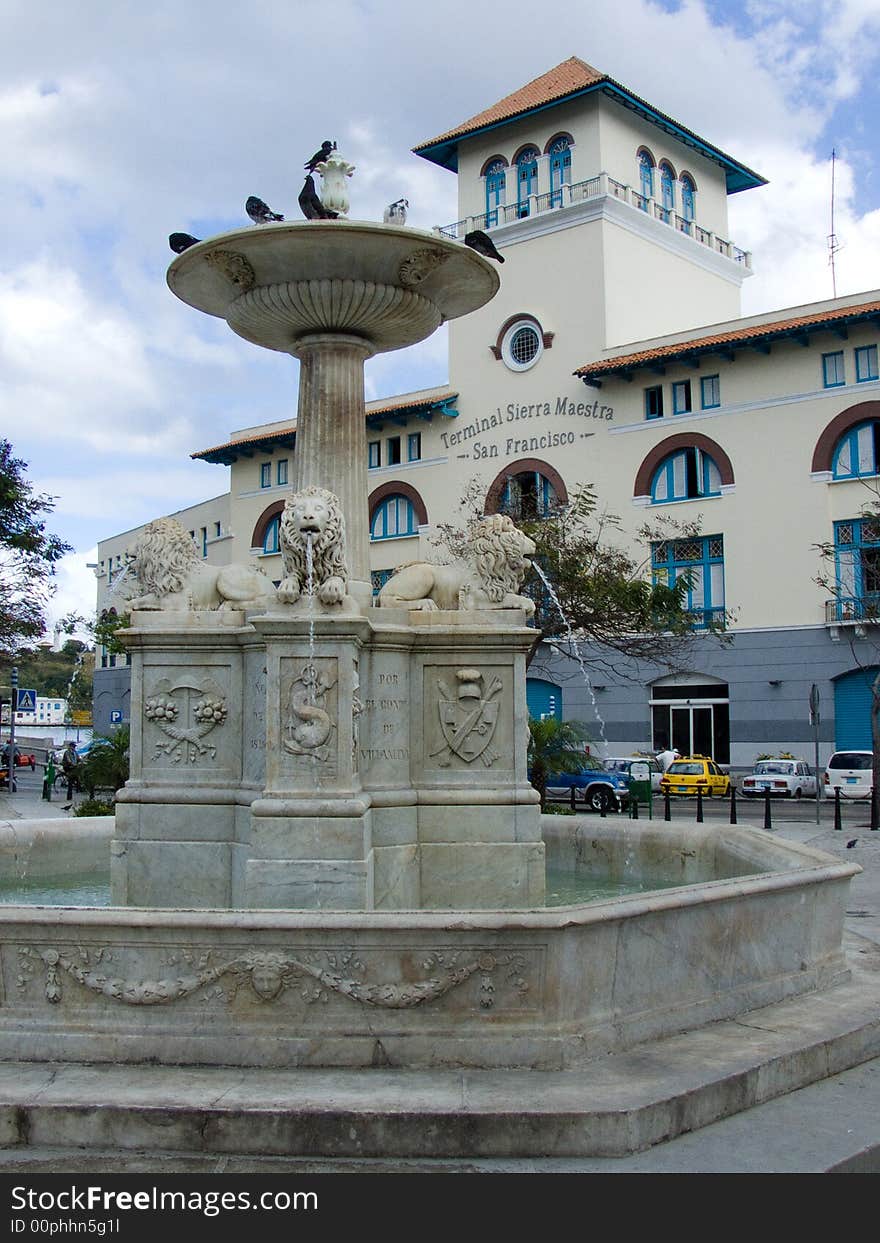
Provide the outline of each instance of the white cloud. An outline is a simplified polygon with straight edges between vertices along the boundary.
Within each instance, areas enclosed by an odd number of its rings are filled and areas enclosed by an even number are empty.
[[[88,619],[94,617],[96,604],[96,582],[94,572],[87,564],[97,562],[97,547],[84,554],[72,553],[61,559],[57,565],[54,582],[55,590],[47,608],[47,634],[51,636],[55,624],[63,618],[73,613]],[[80,627],[73,636],[88,641],[88,632]]]

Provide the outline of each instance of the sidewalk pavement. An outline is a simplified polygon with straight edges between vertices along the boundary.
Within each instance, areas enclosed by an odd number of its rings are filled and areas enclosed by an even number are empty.
[[[0,823],[22,820],[57,818],[66,818],[73,815],[73,807],[65,811],[67,804],[66,798],[54,791],[52,801],[43,800],[38,791],[28,790],[11,793],[4,788],[0,792]],[[80,794],[74,798],[81,800],[84,796]]]

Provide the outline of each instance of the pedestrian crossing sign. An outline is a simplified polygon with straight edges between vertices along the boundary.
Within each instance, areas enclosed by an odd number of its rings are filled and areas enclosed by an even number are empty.
[[[19,688],[17,692],[16,711],[23,713],[36,713],[36,693],[35,689],[25,688]]]

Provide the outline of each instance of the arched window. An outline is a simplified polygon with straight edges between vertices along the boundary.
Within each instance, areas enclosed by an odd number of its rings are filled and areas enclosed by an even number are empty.
[[[832,462],[832,473],[834,479],[854,478],[877,475],[880,471],[880,420],[870,420],[858,424],[850,429],[841,436],[835,447]]]
[[[276,514],[268,523],[265,529],[262,548],[264,553],[269,554],[279,553],[280,549],[280,514]]]
[[[644,199],[654,198],[654,159],[647,150],[641,149],[638,154],[640,181],[640,193]],[[648,211],[647,203],[640,203],[642,209]]]
[[[675,176],[672,168],[667,162],[663,162],[659,167],[661,187],[661,198],[663,213],[662,218],[667,223],[671,223],[675,207]]]
[[[498,507],[498,512],[507,514],[516,521],[528,521],[545,517],[556,502],[556,493],[550,480],[538,471],[524,471],[508,478],[505,483]]]
[[[694,180],[687,174],[682,174],[680,180],[682,211],[682,215],[685,221],[689,223],[695,221],[695,198],[696,190]]]
[[[491,228],[499,223],[499,208],[504,205],[506,196],[506,163],[503,158],[499,157],[490,161],[484,171],[486,195],[486,227]]]
[[[372,512],[370,535],[371,541],[416,535],[418,531],[418,520],[412,503],[406,496],[399,494],[392,494],[381,500]]]
[[[720,495],[721,487],[721,474],[711,455],[696,447],[690,446],[670,454],[661,461],[655,471],[651,483],[651,502],[657,504]]]
[[[517,216],[524,217],[529,216],[529,196],[537,193],[537,164],[539,153],[537,148],[530,146],[523,149],[516,157],[517,175]]]
[[[571,140],[567,135],[562,135],[552,141],[549,147],[548,152],[550,159],[550,207],[559,207],[563,204],[562,185],[571,183]]]

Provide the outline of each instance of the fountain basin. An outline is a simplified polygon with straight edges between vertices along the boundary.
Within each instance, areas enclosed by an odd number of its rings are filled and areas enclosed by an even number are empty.
[[[221,233],[188,249],[170,264],[167,278],[170,289],[183,301],[203,312],[226,319],[233,331],[253,343],[275,350],[292,353],[299,338],[314,333],[344,333],[366,339],[375,352],[391,351],[421,341],[445,321],[469,313],[490,300],[499,289],[499,274],[490,262],[462,244],[423,230],[341,219],[264,225]]]
[[[637,876],[659,866],[664,881],[681,879],[678,888],[574,906],[514,911],[190,911],[8,907],[0,911],[0,1056],[6,1059],[183,1063],[198,1065],[337,1067],[579,1067],[593,1058],[844,981],[848,975],[841,944],[848,886],[859,867],[751,828],[665,824],[661,827],[574,818],[544,817],[548,857],[555,866]]]

